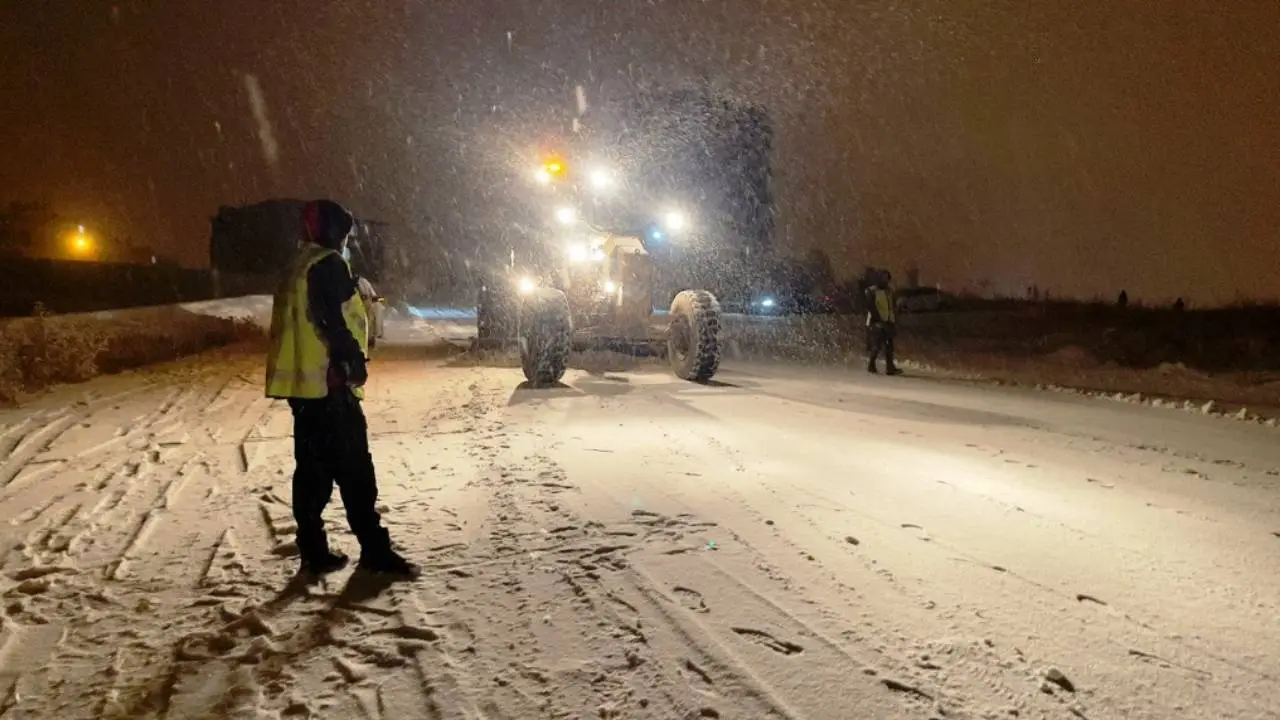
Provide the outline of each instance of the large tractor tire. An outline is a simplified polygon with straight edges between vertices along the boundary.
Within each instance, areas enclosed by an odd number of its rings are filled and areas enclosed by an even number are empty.
[[[720,329],[720,309],[718,301],[710,292],[699,290],[689,290],[678,293],[670,306],[667,355],[675,375],[686,380],[703,383],[710,381],[719,368],[721,353],[719,337]]]
[[[572,324],[567,296],[560,290],[541,288],[524,298],[520,306],[518,333],[523,373],[533,387],[545,387],[557,384],[562,378],[566,370],[572,342]]]

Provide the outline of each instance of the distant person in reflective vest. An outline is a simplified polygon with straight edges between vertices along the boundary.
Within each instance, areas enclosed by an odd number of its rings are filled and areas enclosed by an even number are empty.
[[[352,215],[336,202],[322,200],[306,204],[302,215],[306,241],[301,245],[275,297],[267,363],[266,396],[287,400],[293,413],[295,467],[292,496],[302,573],[316,577],[346,567],[348,557],[330,549],[321,516],[337,482],[351,529],[361,543],[360,569],[414,578],[418,569],[394,551],[376,508],[377,484],[361,402],[367,377],[368,316],[344,253],[355,223]]]
[[[867,291],[868,299],[867,329],[868,333],[868,349],[869,357],[867,370],[871,373],[878,373],[877,361],[882,352],[885,358],[885,372],[889,375],[899,375],[903,373],[894,363],[894,347],[896,332],[896,314],[893,297],[890,288],[891,274],[886,270],[878,272]]]

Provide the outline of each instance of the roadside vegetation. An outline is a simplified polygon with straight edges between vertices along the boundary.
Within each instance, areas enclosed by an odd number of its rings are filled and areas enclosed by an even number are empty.
[[[201,314],[172,306],[61,316],[38,311],[33,317],[0,320],[0,404],[12,405],[23,397],[57,384],[82,382],[97,376],[179,358],[242,341],[262,341],[262,328],[248,320]]]

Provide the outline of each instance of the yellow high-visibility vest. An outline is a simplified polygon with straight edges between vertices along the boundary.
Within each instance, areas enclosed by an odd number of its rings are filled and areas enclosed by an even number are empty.
[[[314,265],[330,255],[337,255],[337,251],[308,243],[298,253],[288,275],[281,284],[274,300],[266,379],[266,396],[274,398],[316,399],[326,397],[329,391],[327,377],[330,360],[327,344],[309,313],[308,274]],[[366,358],[368,354],[368,318],[364,302],[357,291],[342,304],[342,312],[345,322]],[[364,397],[363,388],[352,388],[358,398]]]
[[[891,293],[887,289],[881,288],[876,288],[873,292],[873,301],[875,304],[875,313],[868,312],[867,321],[868,326],[872,325],[878,319],[879,322],[890,324],[896,323],[896,318],[895,309]]]

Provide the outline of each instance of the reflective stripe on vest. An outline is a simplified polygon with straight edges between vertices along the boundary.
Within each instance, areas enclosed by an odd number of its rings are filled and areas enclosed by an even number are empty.
[[[329,349],[316,324],[309,315],[308,273],[315,264],[336,251],[309,244],[299,251],[288,275],[282,283],[274,299],[270,346],[267,359],[266,396],[274,398],[318,399],[328,396]],[[368,344],[368,322],[363,303],[357,292],[342,305],[343,318],[363,353],[367,358]],[[363,389],[353,388],[356,397],[363,397]]]

